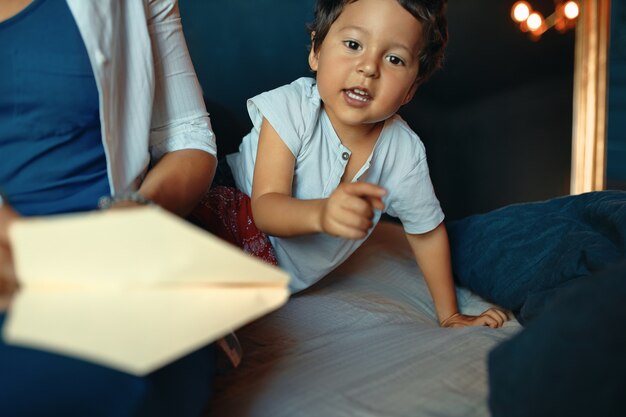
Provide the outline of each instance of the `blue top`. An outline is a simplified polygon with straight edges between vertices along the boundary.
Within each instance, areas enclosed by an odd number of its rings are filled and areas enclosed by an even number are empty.
[[[0,23],[0,136],[0,187],[5,192],[14,208],[23,215],[41,215],[95,209],[100,196],[110,193],[104,147],[102,143],[99,109],[99,97],[97,87],[86,49],[77,26],[65,0],[36,0],[15,16]]]

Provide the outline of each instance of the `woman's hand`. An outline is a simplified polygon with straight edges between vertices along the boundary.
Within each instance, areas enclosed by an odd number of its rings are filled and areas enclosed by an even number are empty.
[[[0,296],[8,295],[14,292],[17,287],[17,282],[13,265],[10,243],[8,237],[8,228],[10,223],[20,216],[7,204],[4,204],[0,209]]]
[[[363,239],[373,224],[374,209],[383,210],[384,206],[382,199],[386,192],[384,188],[370,183],[360,182],[353,183],[341,183],[328,199],[324,201],[320,215],[320,222],[322,231],[333,236],[338,236],[351,239]]]
[[[490,308],[478,316],[473,316],[456,313],[444,320],[440,323],[441,327],[454,327],[477,326],[487,326],[491,328],[500,328],[509,319],[507,314],[502,310],[494,308]]]

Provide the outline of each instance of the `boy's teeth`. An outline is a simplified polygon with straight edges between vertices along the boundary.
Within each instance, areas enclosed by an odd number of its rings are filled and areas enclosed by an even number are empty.
[[[350,98],[355,99],[361,101],[368,101],[368,97],[369,95],[365,92],[361,90],[357,89],[353,89],[355,90],[347,90],[346,93]]]

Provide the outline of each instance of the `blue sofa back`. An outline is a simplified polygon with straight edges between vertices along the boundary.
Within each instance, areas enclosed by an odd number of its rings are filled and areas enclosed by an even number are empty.
[[[246,99],[292,81],[301,76],[310,75],[307,60],[309,40],[305,25],[312,20],[314,0],[212,0],[208,1],[179,0],[185,34],[195,67],[202,86],[214,128],[218,137],[219,154],[224,155],[236,151],[240,140],[251,128],[246,109]]]
[[[444,68],[418,89],[415,98],[399,112],[421,138],[426,147],[431,175],[438,197],[449,220],[489,211],[512,203],[542,200],[568,194],[570,172],[574,33],[548,33],[538,42],[533,42],[515,26],[510,17],[511,2],[496,0],[482,0],[479,7],[472,1],[449,1],[448,12],[450,39]],[[236,151],[241,139],[251,128],[246,109],[246,99],[310,74],[307,61],[309,38],[305,27],[312,20],[314,0],[179,0],[183,25],[194,64],[202,86],[217,137],[220,156]],[[548,9],[555,7],[552,0],[535,0]]]

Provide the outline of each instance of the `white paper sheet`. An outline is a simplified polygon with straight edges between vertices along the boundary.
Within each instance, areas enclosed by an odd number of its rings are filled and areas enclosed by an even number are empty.
[[[158,208],[137,209],[23,220],[13,225],[10,231],[16,269],[21,288],[12,302],[3,330],[4,339],[10,343],[40,348],[78,357],[139,375],[152,371],[216,339],[246,323],[282,305],[288,299],[287,274],[248,255],[202,230]]]

